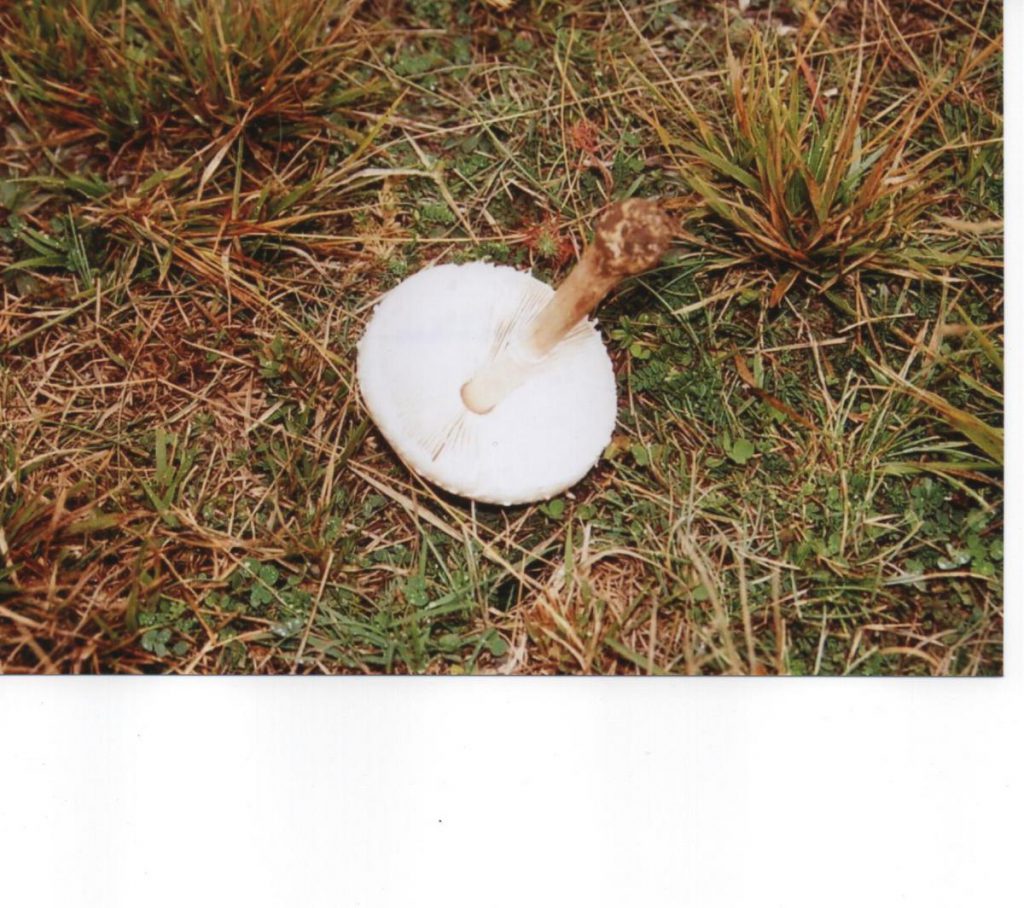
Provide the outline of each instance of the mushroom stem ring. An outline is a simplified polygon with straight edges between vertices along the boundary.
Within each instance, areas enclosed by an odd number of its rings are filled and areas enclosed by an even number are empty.
[[[483,263],[427,267],[389,292],[377,306],[359,346],[358,377],[364,402],[389,444],[412,469],[448,491],[484,502],[512,505],[552,497],[581,479],[595,463],[610,440],[616,417],[615,384],[611,364],[596,325],[586,317],[620,280],[655,266],[667,247],[670,235],[669,222],[655,201],[633,199],[614,204],[597,223],[594,240],[558,291],[517,269]]]

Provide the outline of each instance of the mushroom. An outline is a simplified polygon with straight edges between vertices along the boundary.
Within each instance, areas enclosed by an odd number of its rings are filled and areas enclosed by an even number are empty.
[[[515,268],[480,262],[428,267],[393,288],[376,307],[358,347],[357,379],[368,411],[393,449],[412,470],[452,493],[483,502],[510,505],[550,498],[579,481],[593,467],[610,440],[616,419],[616,387],[611,363],[595,323],[586,317],[621,279],[654,267],[668,246],[670,223],[654,201],[633,199],[614,204],[597,223],[594,241],[558,290]]]

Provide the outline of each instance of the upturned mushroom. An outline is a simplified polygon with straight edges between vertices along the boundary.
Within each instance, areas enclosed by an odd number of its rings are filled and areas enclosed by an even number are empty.
[[[611,362],[595,323],[586,317],[620,280],[655,266],[671,238],[668,220],[655,201],[633,199],[614,204],[597,222],[594,241],[557,291],[523,271],[482,262],[428,267],[396,286],[377,304],[358,348],[358,379],[365,406],[393,449],[411,469],[451,493],[484,502],[508,505],[547,499],[574,485],[592,468],[611,439],[616,417],[616,390]]]

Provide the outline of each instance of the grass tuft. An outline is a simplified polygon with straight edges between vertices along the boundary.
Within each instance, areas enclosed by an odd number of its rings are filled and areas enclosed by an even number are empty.
[[[824,20],[812,29],[809,22],[792,43],[773,33],[752,32],[741,60],[727,43],[722,99],[729,117],[713,121],[689,102],[682,107],[682,119],[666,126],[652,113],[651,121],[674,165],[698,200],[756,255],[783,269],[768,302],[774,306],[799,278],[807,275],[828,287],[855,270],[941,279],[935,266],[944,261],[939,249],[916,243],[931,216],[947,204],[951,151],[960,141],[936,141],[928,134],[936,111],[999,46],[991,41],[958,68],[923,74],[919,83],[905,86],[894,78],[892,54],[878,41],[869,52],[862,41],[855,49],[825,50]]]
[[[314,117],[325,117],[359,99],[366,88],[354,86],[345,69],[352,44],[347,33],[357,3],[336,4],[323,0],[261,0],[257,2],[194,0],[180,3],[169,0],[87,0],[83,3],[35,1],[15,6],[0,18],[0,53],[8,77],[22,98],[39,116],[68,126],[74,139],[100,132],[111,144],[144,141],[158,135],[182,137],[241,123],[255,131],[271,127],[279,139]]]

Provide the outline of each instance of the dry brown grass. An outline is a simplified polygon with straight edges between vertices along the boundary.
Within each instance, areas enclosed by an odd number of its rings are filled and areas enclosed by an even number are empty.
[[[959,412],[996,422],[1002,399],[954,386],[1001,346],[999,277],[990,270],[950,264],[945,275],[958,290],[931,313],[932,297],[906,279],[879,289],[858,279],[836,287],[856,318],[802,301],[770,317],[748,294],[775,280],[763,262],[742,261],[720,229],[691,222],[678,257],[602,315],[622,385],[620,432],[602,465],[555,508],[485,509],[440,494],[408,474],[366,420],[352,378],[353,349],[375,298],[408,271],[434,260],[483,255],[557,276],[598,208],[633,187],[666,195],[677,213],[692,205],[652,132],[631,111],[683,92],[701,110],[722,84],[723,19],[702,5],[661,23],[659,5],[620,8],[570,7],[556,24],[534,20],[526,4],[510,13],[436,5],[311,3],[328,35],[289,54],[273,101],[255,118],[252,88],[269,75],[223,56],[250,84],[202,100],[206,127],[198,130],[190,108],[144,108],[140,127],[121,134],[121,109],[69,70],[53,85],[23,60],[17,76],[5,69],[0,203],[19,225],[0,242],[0,672],[15,672],[838,673],[978,674],[1001,669],[999,585],[969,562],[945,570],[930,566],[964,542],[956,525],[922,532],[906,514],[911,492],[932,522],[975,509],[982,543],[999,536],[999,476],[955,429]],[[870,41],[888,41],[909,69],[953,53],[960,11],[928,19],[928,2],[904,9]],[[936,227],[978,256],[998,259],[997,235],[960,228],[1000,217],[970,204]],[[852,356],[861,347],[911,386],[950,396],[943,414]],[[954,100],[971,111],[992,109],[992,73],[978,73]],[[837,43],[856,5],[850,2],[829,21]],[[760,443],[748,464],[732,445],[743,437]],[[346,80],[346,97],[332,99],[325,71]],[[868,306],[899,298],[899,306],[876,319]],[[663,360],[666,374],[645,385],[641,373]],[[922,486],[925,458],[942,489]],[[964,127],[977,140],[991,124],[978,120]],[[102,59],[121,53],[106,37]]]

